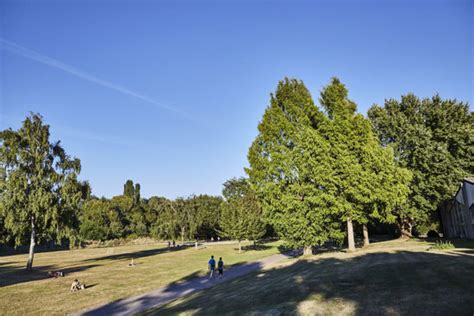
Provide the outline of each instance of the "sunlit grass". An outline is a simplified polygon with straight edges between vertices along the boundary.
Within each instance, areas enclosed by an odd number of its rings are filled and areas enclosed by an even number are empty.
[[[253,272],[241,278],[220,284],[208,290],[194,293],[147,312],[148,315],[332,315],[431,315],[435,314],[458,315],[471,315],[474,311],[474,252],[474,241],[462,241],[457,244],[462,244],[452,251],[438,251],[428,250],[435,242],[404,239],[375,243],[354,253],[347,253],[340,251],[322,254],[284,262],[264,271]]]
[[[30,315],[35,314],[63,314],[78,311],[88,307],[147,292],[192,275],[205,274],[210,255],[223,256],[227,266],[254,260],[277,253],[278,242],[274,242],[259,250],[250,250],[238,253],[236,244],[215,244],[197,249],[193,247],[181,250],[169,251],[161,245],[139,245],[110,248],[85,249],[39,253],[35,255],[34,265],[35,271],[31,273],[24,271],[27,255],[0,256],[0,314]],[[69,294],[70,285],[75,278],[90,287],[85,290]],[[47,271],[64,270],[67,276],[58,279],[47,278]],[[128,266],[133,256],[136,265],[132,267]]]

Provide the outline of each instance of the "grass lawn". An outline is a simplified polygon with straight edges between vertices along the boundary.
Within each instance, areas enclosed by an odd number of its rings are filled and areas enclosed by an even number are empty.
[[[308,315],[465,315],[474,315],[474,240],[455,244],[458,248],[447,251],[439,251],[427,250],[433,244],[425,241],[409,240],[394,240],[374,244],[354,253],[332,252],[299,259],[293,259],[260,272],[251,273],[241,278],[220,284],[208,290],[194,293],[148,312],[148,315],[184,314],[243,315],[285,315],[289,314]]]
[[[227,266],[254,260],[277,253],[278,242],[266,244],[259,250],[247,250],[238,255],[237,244],[213,244],[197,249],[191,248],[169,251],[161,245],[139,245],[108,248],[85,249],[39,253],[35,255],[33,272],[29,273],[24,270],[28,255],[0,256],[0,314],[24,315],[43,314],[63,314],[78,311],[91,306],[150,291],[176,281],[183,280],[188,276],[204,274],[207,268],[207,262],[211,254],[217,257],[222,256]],[[73,293],[69,293],[70,284],[75,278],[89,286],[86,290]],[[66,277],[55,279],[47,278],[47,271],[60,270],[66,273]],[[133,255],[136,266],[128,267]]]

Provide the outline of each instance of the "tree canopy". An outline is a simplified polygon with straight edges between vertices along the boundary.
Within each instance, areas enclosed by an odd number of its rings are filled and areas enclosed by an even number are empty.
[[[368,114],[383,146],[393,148],[395,158],[399,165],[410,170],[413,175],[410,185],[411,192],[408,199],[408,209],[403,220],[403,227],[409,234],[413,225],[418,224],[418,230],[425,231],[438,225],[438,217],[436,211],[444,202],[452,197],[463,177],[474,175],[474,120],[474,116],[467,104],[450,99],[444,100],[436,94],[433,98],[421,99],[412,94],[408,94],[397,100],[392,99],[386,100],[383,107],[375,105],[369,109]]]
[[[61,146],[59,141],[51,143],[50,139],[49,126],[44,124],[41,116],[37,114],[32,114],[25,119],[21,128],[16,131],[9,129],[5,130],[0,133],[1,146],[0,151],[1,160],[5,173],[0,196],[0,213],[4,219],[5,227],[14,238],[16,246],[26,242],[28,234],[30,238],[30,253],[26,269],[31,270],[33,262],[35,245],[38,240],[55,239],[60,242],[63,237],[68,237],[74,239],[77,235],[77,211],[81,202],[89,193],[88,185],[77,178],[81,168],[80,159],[69,157]]]
[[[304,246],[307,254],[311,246],[320,245],[329,240],[340,241],[344,235],[341,229],[342,223],[346,222],[349,250],[355,249],[353,226],[353,221],[363,225],[367,233],[366,223],[374,219],[393,223],[395,217],[394,212],[400,212],[408,190],[406,185],[410,175],[406,170],[398,168],[395,164],[392,152],[381,147],[369,121],[357,112],[357,105],[348,98],[348,90],[337,78],[333,78],[329,84],[321,92],[320,102],[325,112],[321,111],[313,102],[311,95],[301,81],[286,79],[280,82],[259,125],[259,133],[249,150],[249,160],[250,166],[247,170],[251,182],[263,204],[267,217],[279,233],[291,246]]]
[[[317,133],[316,128],[324,121],[324,116],[314,104],[311,95],[302,82],[294,79],[286,79],[279,83],[275,94],[271,96],[270,102],[258,127],[259,133],[250,148],[248,156],[250,167],[246,170],[253,188],[261,201],[267,217],[269,221],[290,246],[299,247],[303,246],[308,254],[313,245],[319,245],[330,239],[341,239],[342,235],[335,217],[337,213],[337,207],[333,192],[332,177],[331,158],[328,154],[329,143]]]
[[[391,151],[382,148],[377,137],[373,131],[370,121],[357,112],[357,104],[348,98],[348,90],[337,78],[333,78],[330,83],[321,92],[320,103],[327,113],[328,119],[318,128],[318,132],[330,143],[329,153],[332,158],[333,180],[336,188],[335,194],[341,214],[347,225],[348,242],[350,251],[355,248],[353,228],[352,222],[355,221],[364,226],[364,233],[368,233],[366,225],[370,220],[375,219],[390,223],[394,223],[393,212],[395,207],[394,202],[406,199],[407,183],[409,175],[406,170],[397,170]],[[364,244],[368,244],[368,236],[365,235]],[[395,191],[399,195],[393,200]],[[391,183],[390,187],[387,183]],[[396,207],[400,207],[399,203]]]

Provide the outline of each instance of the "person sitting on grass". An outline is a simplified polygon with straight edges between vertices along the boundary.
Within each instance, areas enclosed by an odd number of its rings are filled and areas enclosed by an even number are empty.
[[[208,265],[210,272],[209,280],[210,279],[214,276],[213,275],[215,269],[216,263],[214,259],[214,257],[212,254],[210,261],[209,259]]]
[[[75,279],[72,284],[70,290],[70,292],[76,292],[74,291],[84,290],[85,288],[85,284],[81,284],[77,279]]]
[[[64,277],[64,273],[60,271],[49,271],[48,273],[48,277],[52,277],[56,278],[60,277]]]
[[[218,263],[218,268],[219,278],[222,278],[223,277],[223,273],[224,263],[222,259],[222,257],[220,257]]]

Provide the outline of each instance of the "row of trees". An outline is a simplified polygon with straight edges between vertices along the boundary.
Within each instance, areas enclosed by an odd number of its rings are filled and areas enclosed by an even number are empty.
[[[349,250],[355,250],[353,222],[357,223],[363,228],[364,244],[368,243],[367,222],[397,223],[401,234],[410,235],[413,225],[428,226],[432,225],[437,208],[452,195],[461,178],[473,173],[473,115],[468,105],[452,100],[442,100],[438,96],[421,101],[412,95],[404,96],[401,101],[388,100],[384,107],[374,106],[368,111],[370,120],[357,113],[356,104],[348,98],[348,90],[337,78],[333,78],[329,85],[324,88],[319,99],[322,109],[316,107],[308,90],[301,81],[286,79],[280,82],[258,127],[259,132],[248,153],[249,166],[246,170],[251,184],[261,202],[267,220],[292,247],[304,247],[307,254],[313,246],[322,244],[329,240],[342,241],[346,236]]]
[[[183,244],[185,240],[206,239],[217,238],[217,236],[239,240],[239,249],[242,240],[248,239],[257,241],[268,231],[262,219],[263,215],[255,194],[245,178],[228,180],[224,185],[223,193],[224,199],[218,196],[200,195],[193,195],[187,198],[178,198],[174,200],[170,200],[163,197],[153,197],[146,199],[140,199],[140,185],[128,180],[124,187],[124,194],[110,199],[103,198],[99,199],[94,197],[84,202],[79,212],[79,236],[86,240],[104,240],[118,238],[150,237],[165,240],[180,240]]]
[[[146,199],[140,198],[140,187],[138,183],[134,185],[132,180],[128,180],[124,186],[124,194],[110,199],[103,198],[99,199],[94,197],[85,201],[79,212],[80,236],[86,240],[103,240],[121,238],[149,237],[174,240],[181,239],[209,238],[216,235],[219,217],[219,209],[223,198],[206,195],[192,196],[185,198],[179,198],[173,201],[162,197],[153,197]]]
[[[19,130],[6,129],[0,133],[0,243],[15,246],[30,244],[27,269],[31,270],[33,264],[35,245],[53,240],[58,244],[67,242],[72,246],[83,240],[105,240],[119,238],[149,237],[172,240],[191,240],[221,236],[239,240],[248,239],[257,240],[265,234],[266,227],[261,218],[261,210],[255,195],[245,179],[232,179],[224,184],[224,197],[201,195],[171,200],[161,197],[141,198],[139,184],[129,180],[124,185],[123,194],[109,199],[91,196],[90,186],[87,182],[77,180],[81,167],[80,160],[67,155],[59,142],[50,143],[49,126],[44,124],[41,115],[33,114],[26,118]]]
[[[349,249],[354,250],[354,223],[363,230],[364,244],[368,243],[367,223],[383,223],[396,224],[401,234],[411,236],[413,227],[425,231],[438,225],[437,210],[450,199],[462,178],[474,174],[474,116],[467,104],[453,100],[443,100],[438,96],[422,100],[412,95],[403,96],[400,100],[387,100],[383,106],[373,106],[368,112],[368,119],[357,113],[357,105],[348,98],[348,90],[338,79],[334,78],[322,91],[319,100],[321,107],[316,106],[308,90],[300,80],[286,79],[280,82],[258,127],[259,133],[249,150],[248,179],[231,179],[224,184],[223,197],[201,195],[171,200],[161,197],[141,198],[139,185],[130,180],[125,183],[123,194],[110,199],[91,197],[89,184],[78,179],[81,167],[79,159],[68,156],[59,142],[50,143],[49,126],[44,124],[40,115],[34,114],[26,118],[19,130],[6,129],[0,133],[0,243],[17,245],[30,244],[30,254],[26,268],[32,268],[35,244],[54,239],[59,243],[67,239],[72,246],[82,239],[102,240],[115,238],[148,236],[182,241],[221,236],[241,241],[245,239],[257,240],[273,229],[293,247],[304,247],[306,253],[311,252],[311,247],[332,240],[340,242],[347,238]]]

